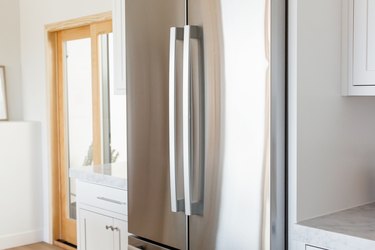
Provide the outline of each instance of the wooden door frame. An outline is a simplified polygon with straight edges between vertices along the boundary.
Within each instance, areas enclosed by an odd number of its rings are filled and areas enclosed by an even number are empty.
[[[51,202],[50,206],[51,212],[51,228],[52,242],[68,250],[73,249],[72,247],[60,243],[57,240],[61,238],[61,211],[62,205],[61,198],[61,185],[60,181],[61,175],[61,161],[59,152],[61,140],[59,133],[59,124],[60,120],[59,115],[59,105],[57,96],[59,92],[58,87],[59,70],[57,61],[58,59],[58,42],[57,35],[59,31],[67,29],[76,28],[101,22],[110,21],[112,20],[112,11],[99,14],[46,25],[45,27],[46,49],[46,61],[47,81],[49,100],[48,110],[49,116],[49,133],[50,173],[50,186],[51,190],[50,197]]]

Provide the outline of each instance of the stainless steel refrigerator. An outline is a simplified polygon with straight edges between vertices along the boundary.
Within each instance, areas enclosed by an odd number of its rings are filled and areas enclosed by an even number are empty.
[[[286,153],[285,147],[286,97],[286,0],[125,0],[127,108],[128,150],[128,219],[129,245],[139,249],[182,249],[186,250],[235,249],[286,249],[285,179]]]

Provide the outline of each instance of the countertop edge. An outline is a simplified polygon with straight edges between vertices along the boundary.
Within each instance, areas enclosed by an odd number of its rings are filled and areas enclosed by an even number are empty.
[[[300,224],[294,224],[291,229],[292,239],[294,241],[301,242],[305,244],[311,245],[325,249],[332,250],[351,250],[355,249],[358,250],[362,250],[375,249],[375,241],[359,237],[336,232]]]
[[[98,173],[73,168],[69,170],[69,177],[72,178],[82,181],[100,185],[109,187],[123,190],[127,191],[127,180],[128,179],[114,176],[111,176],[99,173]]]

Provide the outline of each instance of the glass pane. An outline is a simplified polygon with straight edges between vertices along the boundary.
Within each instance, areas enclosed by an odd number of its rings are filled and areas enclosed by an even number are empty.
[[[68,167],[76,167],[90,165],[92,164],[92,143],[93,139],[92,112],[92,94],[91,61],[91,42],[90,38],[75,40],[65,42],[65,54],[66,58],[65,67],[65,79],[67,107],[67,112],[68,150],[69,162]],[[68,202],[70,218],[76,219],[75,182],[69,179],[69,193]]]
[[[101,60],[102,98],[102,115],[103,129],[102,133],[103,137],[103,155],[104,163],[112,163],[125,162],[126,160],[126,95],[116,95],[114,87],[113,46],[113,33],[101,35],[99,38],[101,50],[100,56]]]
[[[113,55],[113,35],[109,33],[109,60],[110,92],[110,107],[111,141],[112,158],[112,162],[126,162],[126,95],[115,95],[114,86],[114,69],[113,64],[114,60]]]

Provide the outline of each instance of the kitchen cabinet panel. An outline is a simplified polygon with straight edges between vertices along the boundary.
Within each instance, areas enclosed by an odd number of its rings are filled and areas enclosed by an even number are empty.
[[[117,189],[85,182],[79,181],[77,183],[77,188],[80,192],[77,198],[77,202],[110,211],[115,212],[121,214],[127,215],[127,192],[124,190]]]
[[[375,0],[343,0],[343,19],[342,66],[342,83],[343,95],[354,96],[375,96]]]
[[[127,222],[122,220],[114,219],[114,224],[113,224],[115,229],[114,232],[114,249],[117,250],[127,250],[128,248],[128,243]]]
[[[353,39],[353,85],[357,86],[370,85],[375,85],[375,43],[374,45],[375,37],[375,29],[374,31],[375,23],[375,0],[356,0],[353,4],[353,22],[354,20]]]
[[[80,216],[79,217],[80,242],[81,244],[79,249],[84,250],[100,250],[107,249],[109,250],[114,249],[114,234],[110,227],[113,225],[113,218],[102,215],[82,209],[80,209],[79,212]]]
[[[128,246],[127,202],[127,191],[123,190],[77,180],[77,212],[78,222],[77,226],[78,236],[78,250],[127,250]]]

